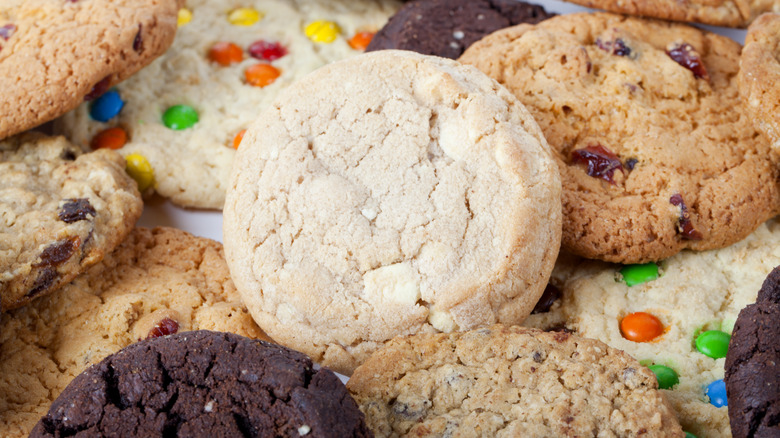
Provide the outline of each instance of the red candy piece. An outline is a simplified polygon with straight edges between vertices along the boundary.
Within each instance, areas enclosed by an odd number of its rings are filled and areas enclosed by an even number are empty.
[[[281,72],[277,69],[269,64],[255,64],[246,69],[245,76],[247,83],[253,86],[260,87],[264,87],[271,84],[280,76]]]
[[[284,56],[289,52],[279,42],[268,42],[260,39],[249,46],[248,51],[252,57],[257,59],[271,62]]]
[[[233,43],[227,42],[217,42],[209,50],[208,58],[222,66],[228,66],[232,64],[239,63],[243,60],[243,51],[240,47]]]
[[[587,166],[587,174],[592,177],[603,179],[612,184],[616,184],[613,178],[615,170],[619,170],[625,174],[621,161],[613,152],[600,145],[595,145],[573,151],[571,159],[574,164],[583,164]]]
[[[237,150],[238,149],[243,138],[246,132],[246,129],[243,129],[236,134],[233,140],[233,148]]]
[[[666,51],[667,55],[680,65],[690,70],[696,78],[702,78],[709,81],[709,75],[697,51],[688,43],[676,43],[668,47]]]
[[[368,46],[374,37],[374,33],[370,32],[359,32],[352,37],[348,42],[351,48],[355,50],[360,50],[364,51]]]
[[[635,342],[648,342],[663,334],[664,330],[663,325],[659,319],[653,315],[643,312],[637,312],[625,316],[620,322],[620,328],[622,336],[626,339]]]
[[[702,240],[703,238],[701,233],[693,227],[688,210],[687,206],[680,194],[675,194],[670,198],[670,202],[672,205],[679,206],[681,210],[677,225],[677,230],[679,234],[682,234],[682,237],[688,240]]]
[[[115,127],[113,128],[109,128],[100,132],[93,137],[91,144],[91,148],[94,150],[105,148],[116,150],[121,148],[127,143],[127,133],[121,128]]]
[[[164,336],[171,335],[177,333],[179,328],[179,324],[175,321],[169,318],[165,318],[162,320],[151,329],[146,339],[149,339]]]

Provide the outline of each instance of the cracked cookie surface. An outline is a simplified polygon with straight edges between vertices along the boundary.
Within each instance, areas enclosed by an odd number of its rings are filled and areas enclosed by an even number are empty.
[[[141,339],[184,331],[203,329],[230,332],[253,338],[267,339],[242,304],[229,275],[220,243],[193,236],[183,231],[167,228],[146,229],[137,227],[113,253],[65,286],[59,292],[37,300],[22,308],[0,315],[0,437],[27,437],[34,426],[47,411],[52,402],[72,379],[89,366],[128,345]]]
[[[683,433],[671,409],[658,389],[654,374],[628,355],[595,340],[582,338],[562,332],[550,333],[519,327],[495,326],[464,333],[422,334],[394,339],[357,369],[346,386],[366,416],[367,423],[377,436],[396,437],[458,436],[533,437],[619,436],[684,437]]]
[[[780,14],[765,14],[755,21],[748,30],[744,47],[742,51],[739,78],[740,92],[746,109],[755,125],[773,141],[773,146],[776,150],[780,150],[780,89],[778,85],[780,81]]]
[[[103,92],[139,70],[165,51],[174,39],[179,1],[169,0],[4,0],[0,6],[0,91],[0,139],[26,130],[53,119],[76,107],[90,94]]]
[[[377,347],[398,334],[466,329],[497,322],[519,323],[528,315],[541,294],[557,254],[560,235],[560,180],[548,146],[532,117],[511,94],[478,71],[449,60],[400,51],[381,51],[326,66],[289,88],[248,131],[239,150],[224,213],[225,251],[234,281],[258,324],[275,340],[310,355],[314,360],[347,375]]]
[[[176,435],[197,438],[220,436],[263,437],[372,437],[357,406],[335,374],[327,369],[316,367],[305,355],[277,345],[232,334],[209,331],[196,331],[161,337],[131,345],[89,368],[71,382],[32,431],[31,438],[75,435],[144,437]]]
[[[685,248],[704,250],[725,247],[744,238],[780,209],[778,171],[768,138],[755,129],[739,101],[737,77],[741,47],[731,39],[685,25],[624,17],[605,13],[557,16],[534,26],[523,25],[499,31],[475,43],[459,60],[476,66],[511,90],[535,117],[556,154],[563,181],[563,248],[581,256],[621,263],[639,263],[667,258]]]
[[[0,309],[7,310],[17,308],[38,297],[56,290],[99,261],[121,243],[142,213],[143,204],[135,182],[125,171],[125,160],[113,150],[101,150],[85,153],[61,137],[50,137],[30,133],[0,141],[0,254]]]

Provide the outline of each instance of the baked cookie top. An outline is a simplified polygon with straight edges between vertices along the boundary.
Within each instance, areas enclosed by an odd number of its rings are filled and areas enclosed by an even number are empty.
[[[719,26],[736,27],[744,28],[763,12],[780,12],[780,3],[776,0],[688,0],[684,1],[674,0],[644,0],[634,1],[612,0],[566,0],[571,2],[590,7],[604,9],[611,12],[677,21],[696,22]]]
[[[464,50],[479,39],[499,29],[523,23],[535,24],[553,15],[546,12],[543,7],[515,0],[418,0],[405,4],[373,38],[365,51],[391,49],[408,50],[427,55],[432,55],[455,59],[462,55]]]
[[[201,330],[156,338],[133,344],[91,366],[72,381],[33,430],[30,437],[55,437],[72,435],[145,437],[170,435],[207,438],[216,436],[267,437],[372,437],[357,406],[337,376],[329,370],[317,367],[304,355],[281,346],[232,334]]]
[[[97,97],[115,84],[127,78],[164,52],[172,42],[176,31],[176,19],[179,0],[4,0],[0,6],[0,91],[0,139],[26,130],[53,119],[76,107],[83,101]]]
[[[681,24],[631,18],[605,13],[557,16],[534,26],[522,25],[493,33],[469,48],[459,60],[474,65],[510,89],[536,118],[557,156],[563,183],[563,248],[585,257],[621,263],[637,263],[665,259],[685,248],[704,250],[723,247],[741,240],[779,210],[778,172],[766,137],[756,131],[740,103],[737,84],[740,46],[731,39]]]
[[[235,282],[258,324],[279,342],[310,355],[316,361],[347,375],[377,347],[396,335],[435,330],[448,332],[498,322],[519,323],[529,314],[544,287],[558,251],[560,233],[559,176],[546,141],[530,114],[508,91],[476,70],[446,59],[390,50],[370,53],[324,67],[291,86],[248,130],[236,159],[224,214],[224,237],[227,259]]]
[[[394,339],[357,369],[348,382],[347,387],[364,413],[369,427],[379,436],[407,436],[411,437],[456,436],[536,437],[617,436],[680,437],[684,435],[670,407],[657,387],[654,374],[628,355],[595,340],[577,337],[564,332],[550,333],[519,327],[499,326],[462,333],[422,334]]]
[[[99,261],[116,247],[132,229],[143,210],[142,201],[135,182],[125,171],[125,160],[114,151],[106,150],[85,153],[61,137],[51,137],[30,133],[0,141],[0,233],[0,308],[7,310],[20,307],[34,298],[56,290]]]
[[[725,365],[725,381],[729,404],[728,409],[733,436],[738,438],[780,436],[780,424],[777,419],[780,418],[780,344],[778,340],[780,333],[780,267],[773,270],[767,278],[758,294],[756,303],[749,305],[739,313],[729,347]]]
[[[780,14],[765,14],[755,21],[748,30],[741,58],[741,68],[739,74],[740,93],[747,111],[757,128],[766,134],[773,142],[773,146],[776,150],[780,150],[780,89],[778,85],[780,81]]]
[[[138,340],[184,331],[203,329],[230,332],[254,338],[266,339],[241,302],[229,275],[220,244],[179,230],[166,228],[148,229],[136,228],[114,252],[67,285],[59,292],[35,301],[24,307],[0,316],[0,437],[26,437],[68,383],[90,365]]]
[[[723,379],[726,348],[739,311],[756,300],[756,294],[768,272],[780,263],[780,221],[773,219],[762,225],[746,239],[726,248],[703,252],[684,251],[656,265],[622,267],[601,262],[562,257],[556,267],[551,281],[561,291],[561,297],[550,307],[548,312],[531,315],[523,324],[546,329],[564,327],[581,336],[597,339],[634,357],[645,365],[659,367],[658,371],[669,385],[661,387],[684,429],[700,437],[727,438],[731,436],[727,409],[709,389]],[[734,399],[729,391],[729,406]]]
[[[232,163],[241,134],[274,99],[279,92],[304,75],[330,62],[361,53],[373,33],[382,26],[401,4],[394,0],[188,0],[182,14],[182,25],[171,48],[153,64],[117,87],[117,98],[125,103],[120,113],[107,121],[98,121],[91,116],[90,106],[86,103],[57,122],[56,130],[81,146],[89,145],[100,133],[109,128],[121,128],[127,137],[127,144],[118,151],[123,155],[139,154],[149,171],[149,188],[181,206],[214,209],[223,208]]]

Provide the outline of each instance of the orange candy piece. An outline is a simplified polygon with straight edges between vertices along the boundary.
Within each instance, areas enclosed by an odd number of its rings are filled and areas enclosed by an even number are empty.
[[[208,53],[209,59],[223,66],[228,66],[232,64],[238,63],[243,60],[243,51],[240,47],[233,43],[227,42],[217,42],[210,48]]]
[[[106,148],[116,150],[122,148],[127,142],[127,134],[122,128],[114,127],[113,128],[109,128],[100,132],[94,136],[91,142],[91,148],[95,150],[97,149]]]
[[[620,328],[622,336],[626,339],[635,342],[648,342],[663,334],[664,330],[663,325],[659,319],[653,315],[643,312],[636,312],[625,316],[620,322]]]
[[[359,32],[352,37],[348,42],[351,48],[355,50],[360,50],[364,51],[372,40],[375,34],[371,32]]]
[[[233,148],[237,150],[238,149],[243,138],[246,132],[246,129],[243,129],[236,134],[233,140]]]
[[[263,63],[250,66],[245,72],[246,81],[251,85],[259,87],[264,87],[273,83],[281,74],[279,70],[269,64],[261,64]]]

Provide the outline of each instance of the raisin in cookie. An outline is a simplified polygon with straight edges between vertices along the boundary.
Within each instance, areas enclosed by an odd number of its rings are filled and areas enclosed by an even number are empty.
[[[176,30],[177,0],[4,0],[0,6],[0,91],[0,139],[26,130],[53,119],[76,107],[84,100],[90,100],[131,75],[163,53],[172,43]]]
[[[132,229],[143,208],[142,201],[135,182],[125,173],[125,160],[114,151],[104,150],[84,153],[61,137],[51,137],[30,133],[0,141],[0,232],[0,305],[3,310],[17,308],[35,298],[57,289],[100,260],[117,246]]]
[[[124,101],[124,107],[118,116],[106,122],[95,120],[90,116],[90,108],[86,103],[57,123],[56,130],[80,145],[87,145],[107,128],[122,128],[129,141],[119,152],[125,156],[135,154],[140,156],[148,170],[151,189],[180,206],[215,209],[223,208],[231,167],[241,133],[276,96],[279,92],[304,75],[330,62],[362,53],[362,41],[382,26],[401,4],[394,0],[188,0],[176,39],[170,50],[142,72],[117,87],[118,96]]]
[[[112,254],[67,285],[59,292],[35,301],[23,308],[0,315],[0,437],[26,437],[54,400],[70,381],[90,365],[138,340],[191,330],[203,329],[231,332],[254,338],[265,338],[241,302],[229,275],[220,243],[193,236],[183,231],[167,228],[150,229],[136,228]]]
[[[235,283],[258,324],[275,339],[347,375],[372,352],[393,336],[423,331],[468,329],[496,322],[519,323],[528,315],[544,289],[558,250],[560,233],[560,177],[540,129],[526,109],[505,89],[475,69],[449,60],[387,49],[329,65],[291,86],[249,129],[238,153],[224,214],[224,239],[227,258]]]
[[[744,238],[780,209],[779,169],[774,163],[768,138],[755,130],[739,99],[737,81],[740,45],[727,38],[686,25],[624,17],[606,13],[559,15],[534,26],[522,25],[493,33],[469,48],[459,60],[477,67],[509,88],[536,118],[556,154],[563,181],[563,248],[585,257],[623,263],[639,263],[667,258],[685,248],[704,250],[725,247]]]
[[[356,370],[347,386],[365,415],[369,427],[379,436],[439,437],[444,436],[475,437],[483,436],[510,437],[645,436],[650,437],[684,437],[683,433],[670,407],[657,387],[653,373],[628,355],[595,340],[577,337],[563,332],[549,334],[538,330],[500,325],[464,333],[424,334],[394,339]]]
[[[765,14],[753,23],[748,30],[745,46],[742,52],[739,76],[740,92],[747,111],[758,128],[772,140],[774,149],[780,150],[780,86],[780,23],[780,14]]]
[[[198,438],[210,438],[215,436],[256,437],[372,437],[356,404],[335,374],[327,369],[317,367],[304,355],[281,346],[228,333],[195,331],[156,338],[130,345],[89,368],[72,381],[33,430],[30,437],[57,437],[74,435],[95,436],[150,437],[176,436]]]

